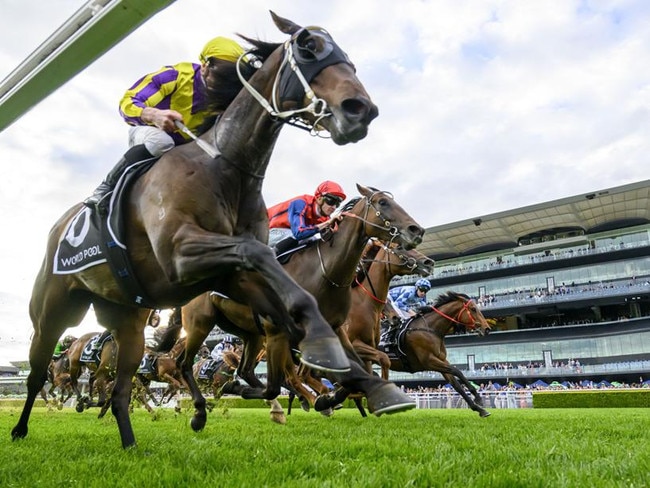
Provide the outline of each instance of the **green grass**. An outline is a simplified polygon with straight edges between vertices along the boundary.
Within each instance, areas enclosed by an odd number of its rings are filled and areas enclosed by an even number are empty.
[[[194,433],[189,426],[190,412],[177,413],[161,409],[155,421],[141,409],[131,415],[139,447],[122,451],[115,421],[110,414],[100,421],[93,410],[79,414],[70,409],[48,412],[41,407],[33,412],[28,438],[11,443],[9,433],[19,417],[19,407],[0,408],[0,487],[116,486],[127,487],[203,487],[215,484],[230,487],[437,487],[650,487],[649,413],[647,409],[594,409],[492,410],[492,416],[483,420],[469,410],[417,410],[390,416],[361,418],[355,410],[344,409],[329,418],[295,409],[285,426],[270,423],[266,409],[214,409],[203,432]]]

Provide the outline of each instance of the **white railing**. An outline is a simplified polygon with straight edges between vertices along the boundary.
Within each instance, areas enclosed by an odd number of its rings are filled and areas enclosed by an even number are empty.
[[[500,391],[481,391],[480,395],[483,400],[483,404],[485,408],[495,408],[499,409],[510,408],[533,408],[532,391],[526,390],[504,390]],[[468,408],[467,404],[459,394],[450,390],[451,391],[429,392],[408,392],[408,395],[415,400],[418,409],[464,408]]]

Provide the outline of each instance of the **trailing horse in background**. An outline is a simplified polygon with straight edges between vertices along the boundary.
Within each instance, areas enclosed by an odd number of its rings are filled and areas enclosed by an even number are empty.
[[[117,364],[117,345],[113,339],[107,340],[96,354],[92,354],[92,340],[99,336],[101,332],[92,332],[83,335],[73,343],[68,350],[70,366],[69,372],[72,387],[76,395],[76,411],[81,412],[86,408],[97,406],[102,407],[106,404],[110,395],[110,389],[116,376]],[[78,382],[79,378],[84,370],[89,371],[89,389],[88,396],[82,395]],[[96,389],[99,398],[95,404],[92,400],[93,394]],[[100,411],[100,418],[104,415],[105,411]]]
[[[445,379],[466,402],[471,409],[479,413],[482,418],[491,414],[483,408],[483,402],[478,392],[459,369],[449,363],[444,340],[445,336],[458,331],[475,331],[481,336],[487,335],[492,328],[473,300],[466,295],[450,291],[439,296],[432,307],[422,307],[417,315],[408,320],[398,332],[396,344],[392,346],[386,346],[382,349],[391,359],[390,370],[413,373],[424,371],[436,371],[441,373]]]
[[[393,246],[389,247],[376,240],[368,251],[375,250],[375,255],[364,258],[367,264],[364,268],[365,272],[358,277],[357,284],[352,290],[351,306],[342,328],[359,356],[364,360],[367,370],[372,371],[372,363],[378,363],[382,368],[382,378],[387,379],[390,362],[387,356],[377,349],[380,337],[380,320],[387,299],[390,281],[395,277],[416,274],[422,277],[427,277],[433,274],[434,261],[416,250],[404,250]]]
[[[390,193],[356,185],[362,197],[350,201],[342,211],[343,218],[336,232],[326,232],[323,238],[295,252],[283,267],[303,288],[313,294],[323,315],[334,329],[338,328],[346,318],[350,302],[350,288],[354,280],[362,253],[369,238],[374,237],[410,248],[420,244],[424,231],[394,199]],[[274,399],[279,393],[281,384],[287,375],[296,375],[291,350],[298,346],[274,321],[260,320],[253,311],[233,300],[212,301],[210,295],[201,295],[183,307],[183,325],[187,332],[189,353],[193,352],[190,343],[201,344],[215,325],[241,338],[245,344],[238,374],[253,387],[242,387],[236,391],[246,398]],[[365,370],[348,341],[344,346],[352,368],[350,372],[333,373],[336,382],[352,391],[362,391],[367,395],[370,410],[377,415],[413,408],[414,402],[393,384],[372,375]],[[261,383],[254,375],[255,360],[264,340],[260,326],[264,328],[266,338],[267,382],[266,389],[258,387]],[[188,381],[195,404],[201,405],[200,391]],[[317,409],[327,410],[332,405]]]
[[[241,357],[236,351],[224,351],[222,360],[216,360],[210,357],[201,359],[194,364],[193,369],[193,375],[197,385],[201,390],[204,395],[212,395],[215,401],[220,398],[222,393],[222,389],[227,382],[234,381],[234,376],[239,365]]]
[[[53,398],[55,406],[58,410],[62,409],[66,401],[70,399],[75,392],[72,386],[69,370],[70,365],[68,356],[66,351],[57,358],[53,358],[48,366],[47,375],[47,381],[51,384],[47,391],[44,387],[41,391],[41,396],[49,409],[53,409],[48,396]],[[57,400],[57,389],[59,396]]]
[[[357,76],[350,60],[325,30],[317,27],[304,28],[271,12],[275,25],[291,38],[281,44],[243,38],[255,47],[248,55],[262,64],[248,81],[241,76],[243,89],[209,130],[201,136],[202,146],[211,145],[220,153],[213,157],[194,141],[175,148],[165,154],[125,192],[123,245],[134,277],[143,293],[135,295],[124,290],[120,272],[116,279],[108,263],[100,264],[67,274],[53,274],[56,250],[70,223],[84,210],[80,203],[61,216],[50,232],[46,255],[34,285],[30,307],[34,333],[30,351],[31,371],[27,380],[28,394],[21,416],[11,433],[13,439],[26,438],[32,406],[46,379],[46,370],[57,340],[66,328],[78,325],[92,304],[99,324],[111,331],[118,346],[117,373],[112,394],[112,407],[124,449],[136,443],[128,411],[133,378],[143,354],[143,332],[150,309],[165,309],[181,305],[203,293],[214,289],[254,308],[256,314],[271,318],[300,347],[301,361],[323,370],[346,371],[351,365],[339,340],[320,313],[316,301],[287,275],[266,243],[268,238],[268,219],[262,193],[262,183],[281,129],[289,123],[316,131],[326,130],[338,146],[363,140],[378,111]],[[206,421],[204,404],[198,406],[190,426],[201,431]],[[191,378],[191,356],[186,356],[187,378]],[[200,346],[187,344],[194,354]],[[136,163],[134,172],[143,165]]]

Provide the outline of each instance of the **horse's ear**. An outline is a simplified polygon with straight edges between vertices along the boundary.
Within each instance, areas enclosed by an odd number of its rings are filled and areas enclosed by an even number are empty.
[[[370,196],[372,192],[368,187],[361,185],[357,183],[356,185],[359,192],[362,196],[366,197]]]
[[[281,17],[276,14],[270,10],[270,13],[275,24],[279,30],[286,34],[292,35],[293,34],[302,28],[302,27],[298,25],[287,19]]]

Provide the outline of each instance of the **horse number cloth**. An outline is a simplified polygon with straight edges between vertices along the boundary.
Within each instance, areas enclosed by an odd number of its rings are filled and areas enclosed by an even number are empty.
[[[84,206],[70,222],[55,254],[53,274],[69,274],[77,272],[95,265],[105,263],[107,259],[101,248],[101,237],[98,219],[90,208]]]

